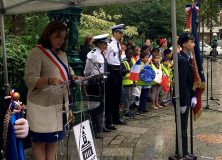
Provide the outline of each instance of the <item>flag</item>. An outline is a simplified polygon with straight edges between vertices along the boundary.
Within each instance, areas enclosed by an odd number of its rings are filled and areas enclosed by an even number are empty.
[[[20,114],[18,113],[14,114],[16,115],[10,115],[10,118],[8,126],[7,145],[6,143],[6,155],[5,155],[7,160],[25,160],[25,156],[24,152],[23,143],[22,139],[16,138],[16,135],[14,131],[14,125],[16,120],[17,120],[16,116],[18,116],[15,114]]]
[[[192,8],[192,4],[187,4],[185,8],[186,12],[187,12],[188,16],[185,27],[185,31],[187,31],[191,32],[192,28],[191,24],[192,18],[192,14],[193,16],[192,11],[193,11]],[[197,14],[199,11],[199,5],[197,4],[195,4],[194,9]]]
[[[195,121],[200,115],[202,110],[202,102],[201,97],[206,85],[205,80],[202,63],[202,58],[200,54],[200,49],[199,44],[197,31],[196,24],[197,12],[198,14],[199,10],[198,4],[192,4],[191,7],[191,31],[194,37],[194,41],[195,45],[193,55],[192,61],[193,65],[194,73],[194,82],[193,89],[196,90],[197,95],[197,104],[193,110],[194,118]],[[188,15],[189,17],[189,14]]]
[[[139,79],[139,75],[141,68],[141,59],[140,59],[134,64],[136,65],[133,65],[130,71],[130,74],[129,79],[133,81],[138,81]]]

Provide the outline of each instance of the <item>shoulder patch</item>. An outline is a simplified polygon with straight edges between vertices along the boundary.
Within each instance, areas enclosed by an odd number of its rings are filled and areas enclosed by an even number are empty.
[[[93,53],[97,50],[95,48],[90,51],[92,53]]]

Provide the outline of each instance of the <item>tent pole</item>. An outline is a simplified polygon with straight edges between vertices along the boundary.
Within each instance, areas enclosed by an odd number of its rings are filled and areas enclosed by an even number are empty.
[[[181,126],[180,108],[179,95],[179,84],[178,67],[178,62],[177,45],[177,36],[176,19],[176,0],[171,0],[171,15],[172,33],[173,51],[174,68],[174,72],[175,88],[175,92],[176,110],[176,118],[177,124],[176,122],[177,127],[177,131],[178,139],[177,137],[178,143],[178,153],[181,158],[183,156],[182,143]]]
[[[9,85],[8,79],[8,75],[7,62],[6,50],[5,39],[4,23],[4,15],[2,14],[0,14],[1,31],[2,41],[1,39],[2,43],[1,41],[2,45],[3,57],[3,61],[4,77],[4,85],[7,86]]]

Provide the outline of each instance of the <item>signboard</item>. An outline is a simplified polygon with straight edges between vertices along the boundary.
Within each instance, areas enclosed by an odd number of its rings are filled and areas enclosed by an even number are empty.
[[[89,120],[87,120],[73,127],[75,137],[77,148],[79,154],[80,160],[97,160],[97,157],[94,142],[92,136],[91,128],[90,127]]]

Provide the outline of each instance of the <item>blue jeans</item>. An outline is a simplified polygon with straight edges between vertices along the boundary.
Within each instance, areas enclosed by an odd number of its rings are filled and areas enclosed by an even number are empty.
[[[143,88],[142,86],[140,98],[139,109],[141,111],[145,111],[147,101],[148,97],[148,88]]]

